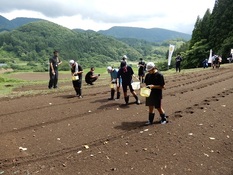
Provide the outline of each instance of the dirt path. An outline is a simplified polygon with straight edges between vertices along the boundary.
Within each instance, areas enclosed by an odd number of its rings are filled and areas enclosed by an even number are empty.
[[[232,110],[233,100],[233,66],[226,66],[216,70],[209,69],[197,72],[184,74],[180,73],[165,77],[166,83],[166,90],[164,90],[163,106],[169,118],[169,123],[165,125],[157,124],[159,118],[157,112],[155,117],[156,123],[151,126],[143,126],[149,113],[144,103],[145,100],[141,97],[141,105],[134,104],[134,99],[130,96],[130,104],[125,107],[123,97],[118,101],[107,101],[110,94],[108,86],[98,86],[88,87],[84,86],[83,91],[84,99],[74,98],[74,91],[55,91],[49,94],[23,97],[10,99],[5,98],[0,101],[1,105],[0,120],[1,124],[0,131],[0,174],[30,174],[53,175],[57,174],[68,175],[82,174],[86,175],[101,174],[126,174],[177,175],[184,174],[197,175],[201,174],[210,175],[233,175],[233,121],[233,114]],[[19,150],[21,146],[28,150]]]

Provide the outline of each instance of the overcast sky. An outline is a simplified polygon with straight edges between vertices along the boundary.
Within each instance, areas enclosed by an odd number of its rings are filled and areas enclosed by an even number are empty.
[[[10,20],[11,20],[17,17],[28,17],[45,19],[71,29],[78,28],[86,30],[89,29],[96,31],[101,30],[106,30],[114,26],[140,27],[145,28],[162,28],[191,34],[195,23],[198,16],[202,18],[204,15],[207,9],[213,10],[215,0],[139,0],[65,0],[0,0],[0,15]]]

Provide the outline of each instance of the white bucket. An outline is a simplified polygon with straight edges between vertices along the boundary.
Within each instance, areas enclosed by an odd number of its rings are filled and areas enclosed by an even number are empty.
[[[131,84],[133,89],[135,90],[139,90],[140,88],[140,82],[134,82]]]
[[[140,94],[142,97],[149,97],[151,92],[151,89],[147,88],[148,87],[143,87],[142,89],[141,87]]]

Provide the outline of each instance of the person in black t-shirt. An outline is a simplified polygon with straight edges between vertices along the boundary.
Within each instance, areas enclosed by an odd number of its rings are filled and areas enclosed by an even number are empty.
[[[50,78],[49,82],[48,87],[50,90],[53,86],[53,88],[57,88],[58,78],[58,67],[62,62],[58,57],[58,51],[54,51],[54,53],[53,51],[54,55],[51,59],[50,57],[49,64],[49,74]]]
[[[179,73],[181,69],[180,66],[182,59],[181,55],[179,53],[175,60],[176,62],[176,72],[178,72],[179,70]]]
[[[134,72],[132,68],[131,67],[127,65],[125,61],[122,61],[120,67],[119,71],[118,72],[117,79],[119,80],[116,82],[120,82],[120,77],[122,80],[122,87],[124,95],[125,103],[128,104],[129,100],[129,96],[127,94],[127,87],[129,87],[129,89],[132,94],[136,100],[135,104],[140,104],[140,101],[138,97],[131,84],[132,80],[132,76],[134,76]],[[119,83],[117,86],[119,87]]]
[[[101,74],[95,75],[94,76],[94,72],[95,68],[93,67],[91,67],[90,71],[86,74],[85,78],[85,82],[90,85],[94,85],[93,82],[95,82],[98,78],[100,75]]]
[[[139,79],[141,83],[144,83],[145,69],[146,65],[144,61],[143,62],[143,58],[140,58],[140,60],[138,64],[138,73]]]
[[[148,72],[146,75],[145,79],[145,83],[147,87],[151,89],[151,92],[149,97],[146,97],[146,106],[150,107],[149,108],[149,119],[146,125],[150,125],[153,124],[154,117],[155,113],[154,112],[154,108],[158,110],[159,113],[161,118],[160,123],[162,124],[166,124],[167,122],[167,117],[166,117],[164,109],[163,109],[161,104],[162,98],[162,89],[164,88],[165,84],[164,78],[162,74],[158,71],[153,62],[148,62],[150,63],[147,63],[146,69]]]

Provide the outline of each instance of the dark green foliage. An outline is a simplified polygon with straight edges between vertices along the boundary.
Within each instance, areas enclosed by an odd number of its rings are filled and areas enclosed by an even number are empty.
[[[233,49],[233,17],[232,19],[233,13],[233,0],[216,0],[212,15],[208,9],[202,19],[198,17],[193,31],[192,36],[190,43],[186,43],[186,49],[188,45],[189,50],[183,52],[183,58],[185,58],[182,65],[186,68],[197,67],[202,66],[202,62],[205,58],[209,58],[210,49],[212,49],[214,54],[220,55],[223,59],[223,63],[228,61],[225,59],[228,58],[230,54],[230,50]]]
[[[85,67],[94,66],[96,67],[101,66],[105,66],[110,61],[117,61],[121,59],[122,55],[126,54],[130,58],[137,60],[141,55],[139,52],[126,44],[115,39],[111,37],[107,37],[92,31],[83,32],[77,32],[70,30],[66,28],[50,22],[41,20],[37,22],[27,24],[20,27],[10,32],[7,32],[0,34],[0,48],[5,52],[11,53],[18,57],[23,61],[32,62],[32,61],[42,65],[48,62],[49,58],[51,57],[54,50],[59,50],[60,58],[67,61],[73,59],[77,61]]]

